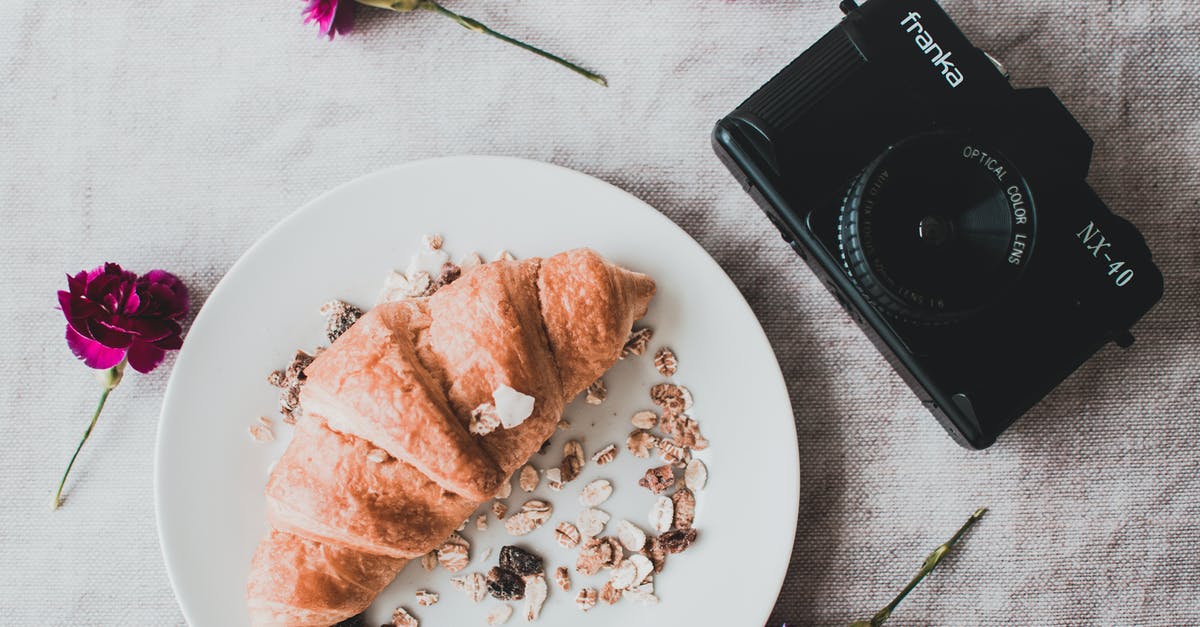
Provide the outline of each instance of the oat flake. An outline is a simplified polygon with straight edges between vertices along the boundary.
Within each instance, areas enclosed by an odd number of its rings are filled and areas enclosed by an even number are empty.
[[[677,359],[673,351],[667,347],[662,347],[656,353],[654,357],[654,366],[663,377],[672,377],[676,372],[678,365]]]
[[[618,522],[616,526],[617,536],[626,549],[633,552],[640,551],[644,546],[646,542],[646,535],[644,531],[629,521],[623,519]]]
[[[609,580],[609,584],[618,590],[624,590],[636,584],[637,568],[630,560],[624,560],[611,570]]]
[[[583,488],[579,497],[580,503],[587,507],[594,507],[606,502],[613,492],[612,484],[608,481],[601,478],[590,483]]]
[[[596,508],[587,508],[580,512],[576,520],[576,524],[581,534],[585,537],[594,537],[600,534],[611,517],[608,513]]]
[[[427,571],[433,571],[439,563],[437,551],[436,549],[421,556],[420,563],[423,569]]]
[[[658,416],[655,412],[648,410],[643,410],[634,414],[631,418],[631,422],[633,426],[639,429],[652,429],[658,424]]]
[[[513,608],[507,604],[503,604],[497,606],[490,611],[486,617],[487,625],[492,626],[501,625],[507,622],[513,613]]]
[[[615,444],[609,444],[594,454],[591,460],[599,465],[605,465],[613,461],[617,454],[617,448]]]
[[[395,627],[419,627],[419,624],[416,618],[409,614],[407,610],[402,607],[396,607],[393,613],[392,620],[392,625]]]
[[[586,391],[586,402],[591,405],[599,405],[606,399],[607,395],[606,385],[603,379],[599,378],[589,385]]]
[[[609,605],[612,605],[619,601],[622,595],[622,589],[617,587],[611,582],[611,581],[607,581],[601,589],[598,595],[599,600]]]
[[[701,490],[705,487],[708,477],[708,473],[706,465],[700,459],[692,459],[687,465],[684,474],[684,480],[685,484],[690,490],[697,491]]]
[[[582,611],[586,612],[595,607],[597,600],[597,593],[595,589],[588,587],[580,590],[576,597],[576,607]]]
[[[563,521],[558,524],[555,530],[555,538],[559,545],[569,549],[576,547],[579,543],[581,539],[581,533],[575,526],[569,522]]]
[[[518,536],[526,535],[542,525],[551,517],[553,510],[552,506],[547,502],[535,499],[527,501],[523,504],[520,511],[504,521],[505,528],[511,535]]]
[[[626,446],[629,451],[636,457],[643,459],[649,458],[651,451],[656,450],[658,442],[658,437],[647,431],[638,429],[632,432],[627,439]]]
[[[528,493],[536,490],[540,480],[539,474],[536,468],[529,464],[522,467],[519,477],[519,485],[522,490]]]
[[[556,467],[544,470],[543,474],[546,481],[547,487],[554,491],[560,491],[563,486],[561,468]]]
[[[687,529],[691,528],[694,521],[695,507],[695,498],[692,492],[686,488],[679,488],[671,497],[674,509],[673,520],[673,526],[677,529]]]
[[[665,496],[660,496],[651,508],[649,516],[649,521],[652,528],[659,533],[664,533],[671,529],[673,523],[674,511],[674,505],[672,500]]]
[[[620,353],[620,359],[624,359],[629,356],[639,356],[643,354],[653,336],[653,330],[649,328],[642,328],[631,332],[626,341]]]
[[[439,594],[428,590],[420,589],[415,592],[415,597],[419,606],[430,606],[436,604],[439,600]]]
[[[566,567],[561,566],[555,569],[554,577],[556,584],[562,591],[568,591],[571,587],[571,581],[569,571]]]
[[[537,619],[540,615],[541,610],[548,595],[548,586],[544,575],[539,573],[525,577],[525,618],[527,622],[531,622]]]
[[[474,603],[478,603],[487,595],[487,590],[486,577],[481,573],[476,572],[463,576],[449,579],[454,587],[465,592],[469,599]]]

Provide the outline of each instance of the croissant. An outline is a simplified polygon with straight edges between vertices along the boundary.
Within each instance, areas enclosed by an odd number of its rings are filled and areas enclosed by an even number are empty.
[[[254,554],[246,592],[253,625],[329,626],[363,611],[411,558],[433,551],[555,432],[564,405],[615,363],[636,319],[643,316],[656,288],[650,277],[616,267],[591,250],[577,249],[542,259],[499,261],[478,266],[429,297],[382,304],[367,313],[305,369],[301,416],[293,440],[270,474],[266,489],[269,530]],[[503,384],[534,398],[533,412],[520,424],[478,436],[468,430],[472,410],[493,399],[493,392]]]

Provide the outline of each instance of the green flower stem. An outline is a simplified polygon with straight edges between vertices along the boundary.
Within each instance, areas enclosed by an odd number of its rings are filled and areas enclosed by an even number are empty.
[[[125,362],[123,362],[117,366],[98,374],[104,387],[100,398],[91,420],[67,466],[54,497],[53,510],[60,508],[62,492],[69,474],[83,446],[90,436],[94,428],[110,394],[117,386],[122,378]]]
[[[472,18],[461,15],[446,8],[434,0],[357,0],[360,4],[402,12],[406,12],[418,8],[430,10],[451,19],[463,27],[474,32],[485,34],[533,53],[558,64],[606,88],[608,83],[604,77],[555,55],[521,41],[498,32]]]
[[[948,553],[961,539],[970,528],[987,512],[987,508],[978,508],[947,542],[937,547],[925,559],[919,571],[889,604],[880,610],[868,621],[858,621],[852,624],[851,627],[878,627],[886,621],[894,610],[903,600],[925,577],[931,573]]]

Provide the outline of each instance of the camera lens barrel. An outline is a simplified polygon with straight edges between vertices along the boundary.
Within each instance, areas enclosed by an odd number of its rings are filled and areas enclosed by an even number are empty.
[[[912,136],[889,147],[855,177],[845,197],[838,220],[838,239],[843,263],[856,283],[877,308],[890,316],[918,324],[946,324],[962,320],[1009,294],[1028,264],[1035,242],[1035,211],[1028,184],[1014,165],[999,152],[962,133],[928,133]]]

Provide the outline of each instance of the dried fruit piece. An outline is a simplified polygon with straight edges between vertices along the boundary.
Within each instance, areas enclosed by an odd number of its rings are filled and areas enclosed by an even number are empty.
[[[436,549],[421,556],[420,561],[422,568],[427,571],[431,571],[435,569],[439,563],[437,550]]]
[[[439,601],[440,597],[438,593],[422,589],[420,589],[415,592],[415,597],[419,606],[430,606],[435,604]]]
[[[659,541],[667,553],[680,553],[687,549],[697,538],[697,529],[690,528],[685,530],[679,529],[673,530],[663,534],[659,537]]]
[[[674,509],[673,520],[673,524],[674,528],[682,530],[691,528],[694,521],[695,509],[696,502],[693,493],[686,488],[679,488],[671,497]]]
[[[665,496],[660,496],[656,501],[650,510],[649,521],[653,529],[659,533],[663,533],[669,530],[673,524],[674,508],[673,501],[669,498]]]
[[[392,626],[397,627],[419,627],[419,624],[416,618],[411,615],[404,607],[396,607],[393,613],[392,620]]]
[[[637,570],[637,566],[627,559],[614,566],[610,574],[608,584],[618,590],[622,590],[631,587],[636,584]]]
[[[591,405],[599,405],[606,399],[607,395],[606,384],[601,377],[590,384],[586,390],[586,402]]]
[[[524,597],[525,589],[524,580],[515,573],[499,567],[492,567],[487,575],[487,591],[493,597],[500,600],[519,600]]]
[[[519,476],[519,485],[522,490],[526,492],[533,492],[537,487],[540,480],[540,476],[536,468],[528,464],[522,467]]]
[[[499,566],[521,576],[528,576],[544,572],[542,559],[535,555],[519,547],[507,545],[502,547],[499,556]]]
[[[622,593],[622,589],[615,586],[611,581],[607,581],[602,587],[598,595],[599,600],[609,605],[615,604],[621,597]]]
[[[615,444],[610,444],[595,453],[591,460],[599,465],[605,465],[613,461],[617,454],[617,448]]]
[[[686,388],[670,383],[662,383],[652,386],[649,393],[651,401],[666,413],[680,413],[687,410],[691,405],[691,397]]]
[[[552,490],[559,491],[563,488],[562,476],[562,472],[560,468],[556,467],[554,468],[550,468],[543,471],[547,486]]]
[[[634,414],[631,418],[631,422],[633,426],[639,429],[652,429],[658,424],[658,416],[655,412],[648,410],[643,410]]]
[[[659,373],[665,377],[671,377],[676,373],[678,362],[674,352],[669,348],[664,346],[657,351],[654,357],[654,364]]]
[[[527,501],[523,504],[520,511],[504,521],[505,528],[511,535],[520,536],[528,534],[546,522],[551,516],[553,511],[552,506],[544,501],[534,499]]]
[[[684,474],[684,482],[687,488],[694,491],[702,490],[705,486],[708,478],[708,473],[706,465],[700,459],[691,459],[687,465]]]
[[[469,424],[469,433],[483,436],[491,433],[501,426],[501,420],[495,406],[491,402],[486,402],[476,407],[471,413]]]
[[[568,440],[564,445],[564,456],[560,465],[560,469],[563,483],[569,482],[575,479],[580,473],[585,463],[585,459],[582,445],[577,440]]]
[[[597,600],[597,593],[595,589],[588,587],[586,588],[582,588],[577,595],[575,600],[577,608],[582,611],[586,612],[595,607]]]
[[[490,611],[486,618],[487,625],[492,626],[501,625],[507,622],[513,613],[513,608],[507,604],[503,604],[497,606]]]
[[[558,524],[555,530],[555,538],[559,545],[569,549],[573,548],[578,545],[581,539],[581,534],[577,528],[569,522],[563,521]]]
[[[437,550],[438,562],[450,572],[458,572],[467,566],[469,562],[469,543],[463,537],[453,533]]]
[[[634,430],[629,436],[626,443],[626,447],[634,456],[643,459],[647,459],[650,455],[651,451],[656,450],[659,438],[653,434],[643,430]]]
[[[487,595],[487,579],[482,573],[474,572],[464,576],[451,578],[450,581],[457,589],[464,591],[470,600],[474,603],[478,603]]]
[[[653,336],[653,330],[649,328],[643,328],[632,331],[628,337],[620,353],[620,360],[630,356],[639,356],[643,354]]]
[[[653,564],[653,574],[661,573],[665,565],[666,555],[666,551],[656,536],[648,536],[646,544],[642,552]]]
[[[613,492],[612,484],[608,481],[603,479],[598,479],[586,485],[581,492],[579,498],[579,502],[583,505],[589,507],[594,507],[606,502]]]
[[[491,510],[498,520],[503,520],[507,512],[508,507],[503,501],[492,501]]]
[[[670,464],[652,468],[647,470],[642,478],[638,481],[638,485],[646,488],[655,494],[660,494],[674,485],[675,481],[674,472]]]
[[[548,596],[548,587],[544,574],[536,574],[525,577],[525,617],[526,621],[531,622],[537,619]]]
[[[646,542],[646,535],[644,531],[629,521],[623,519],[616,524],[617,537],[625,548],[631,551],[640,551],[644,546]]]
[[[594,537],[599,535],[603,531],[604,527],[611,517],[607,512],[594,508],[585,508],[578,516],[575,523],[583,537]]]
[[[657,448],[658,453],[663,460],[674,466],[685,467],[687,462],[691,459],[690,451],[672,440],[663,440],[658,441]]]
[[[561,566],[556,568],[554,575],[554,577],[556,584],[561,590],[566,591],[571,588],[571,581],[569,571],[566,567]]]

